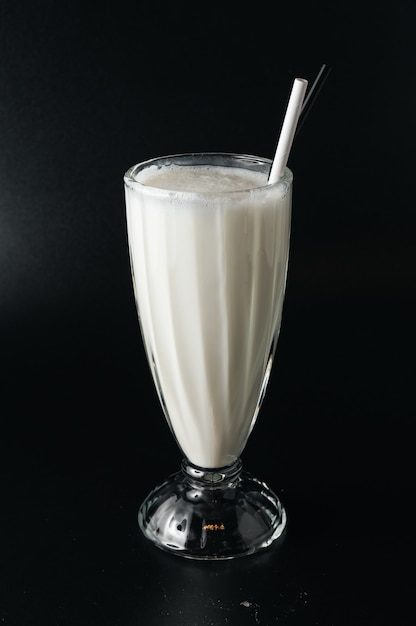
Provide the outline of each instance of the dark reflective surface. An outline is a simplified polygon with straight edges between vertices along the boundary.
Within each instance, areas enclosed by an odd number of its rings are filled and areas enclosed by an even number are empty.
[[[1,359],[0,512],[0,623],[13,626],[309,625],[340,626],[414,625],[416,617],[412,575],[414,559],[414,394],[413,389],[415,248],[412,138],[414,134],[413,37],[415,7],[409,2],[383,3],[366,16],[359,4],[294,4],[284,8],[284,24],[295,24],[299,43],[293,48],[293,29],[278,27],[265,6],[252,7],[250,15],[201,10],[184,29],[188,3],[140,7],[140,20],[110,1],[94,7],[75,1],[64,9],[49,0],[39,5],[23,1],[0,7],[0,320]],[[296,174],[291,259],[282,328],[274,368],[260,418],[242,458],[244,468],[268,483],[281,498],[289,516],[284,540],[269,552],[226,563],[189,562],[154,549],[137,531],[137,509],[152,487],[180,468],[181,458],[162,416],[141,345],[131,285],[125,228],[122,175],[133,162],[178,151],[227,150],[272,156],[292,78],[297,74],[312,78],[324,61],[334,68],[296,142],[290,164]]]

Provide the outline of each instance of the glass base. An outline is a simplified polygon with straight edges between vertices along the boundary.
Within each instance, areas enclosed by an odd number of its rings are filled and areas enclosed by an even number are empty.
[[[280,501],[267,485],[242,470],[240,458],[232,465],[225,468],[207,470],[194,466],[184,458],[181,471],[169,477],[166,481],[151,492],[140,507],[138,518],[140,528],[146,537],[161,549],[188,558],[206,560],[230,559],[255,553],[268,547],[281,536],[286,524],[286,513]]]

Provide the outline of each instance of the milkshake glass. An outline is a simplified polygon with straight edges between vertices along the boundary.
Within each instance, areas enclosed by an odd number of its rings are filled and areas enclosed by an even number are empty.
[[[128,239],[134,290],[144,347],[164,414],[183,456],[182,468],[150,493],[139,509],[139,525],[145,536],[160,548],[188,558],[207,559],[228,559],[253,553],[270,545],[283,533],[287,517],[280,500],[268,486],[243,470],[240,457],[257,418],[269,377],[280,327],[286,280],[290,233],[292,174],[287,167],[279,183],[267,184],[272,161],[254,156],[223,153],[183,154],[153,159],[131,167],[124,176]]]

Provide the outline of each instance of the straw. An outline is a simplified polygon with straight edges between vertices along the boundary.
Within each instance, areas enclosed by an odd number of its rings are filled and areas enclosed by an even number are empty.
[[[273,163],[271,169],[268,182],[270,184],[276,183],[282,178],[288,159],[301,110],[303,101],[308,83],[306,79],[296,78],[294,81],[280,135]]]
[[[331,69],[332,68],[323,63],[320,69],[314,82],[313,83],[306,96],[302,106],[299,121],[296,130],[295,134],[295,138],[297,137],[305,121],[309,114],[312,107],[324,85],[330,73]]]
[[[324,64],[323,64],[320,69],[316,78],[304,100],[301,111],[301,114],[303,114],[307,106],[309,101],[321,79],[326,69],[326,65]]]

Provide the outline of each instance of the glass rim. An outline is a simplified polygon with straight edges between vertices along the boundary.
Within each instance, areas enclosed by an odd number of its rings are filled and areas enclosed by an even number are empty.
[[[180,153],[158,156],[137,163],[128,168],[124,175],[124,182],[125,186],[133,190],[159,195],[164,195],[169,196],[173,194],[179,193],[183,196],[194,196],[210,197],[237,194],[245,194],[278,188],[280,186],[288,187],[292,183],[293,177],[293,172],[286,166],[283,177],[275,183],[262,185],[257,187],[249,187],[246,189],[223,191],[187,191],[161,188],[144,184],[136,179],[137,173],[153,165],[162,164],[169,164],[176,160],[200,160],[199,164],[207,165],[203,161],[217,159],[241,161],[241,165],[249,163],[268,166],[270,171],[273,161],[269,158],[243,153],[223,152],[186,152]]]

